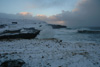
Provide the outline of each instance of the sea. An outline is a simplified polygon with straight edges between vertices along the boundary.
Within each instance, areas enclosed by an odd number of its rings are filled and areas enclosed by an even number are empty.
[[[65,42],[91,42],[100,43],[100,27],[92,27],[90,28],[71,28],[63,29],[65,28],[59,29],[55,29],[55,31],[56,35],[54,37]],[[82,31],[82,33],[81,33],[77,31]],[[91,33],[91,31],[92,31],[92,32]]]

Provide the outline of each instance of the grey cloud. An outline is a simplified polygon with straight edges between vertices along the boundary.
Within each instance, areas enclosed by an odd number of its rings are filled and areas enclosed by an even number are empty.
[[[51,8],[57,7],[55,8],[64,7],[66,5],[68,5],[73,2],[75,1],[73,0],[71,1],[67,0],[34,0],[33,3],[34,4],[39,8],[42,8],[40,7],[44,8],[48,8],[53,7]],[[70,6],[69,5],[69,7],[70,7]]]
[[[83,0],[85,1],[82,0],[82,2],[77,4],[79,5],[75,8],[78,10],[70,12],[68,11],[64,11],[60,14],[55,15],[55,16],[59,21],[59,19],[67,23],[65,24],[70,27],[77,27],[81,26],[79,27],[90,26],[88,27],[92,26],[96,27],[99,26],[100,28],[100,0],[85,0],[87,1]]]

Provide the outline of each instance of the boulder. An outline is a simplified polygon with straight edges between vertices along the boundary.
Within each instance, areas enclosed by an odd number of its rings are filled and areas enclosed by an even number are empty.
[[[8,60],[3,62],[0,66],[1,67],[22,67],[25,63],[23,60],[19,59],[15,60]]]

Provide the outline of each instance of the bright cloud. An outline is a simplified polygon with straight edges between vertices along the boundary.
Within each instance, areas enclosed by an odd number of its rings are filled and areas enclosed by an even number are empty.
[[[21,12],[18,14],[25,15],[32,15],[32,13],[26,12]]]

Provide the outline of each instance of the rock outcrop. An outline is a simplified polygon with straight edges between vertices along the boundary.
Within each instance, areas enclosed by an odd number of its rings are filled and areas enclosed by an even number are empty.
[[[67,28],[67,26],[59,25],[49,24],[49,26],[50,26],[54,29],[66,28]]]
[[[33,28],[22,28],[24,29],[14,30],[6,30],[0,33],[0,39],[11,39],[22,38],[26,39],[35,38],[39,33],[41,31]]]

